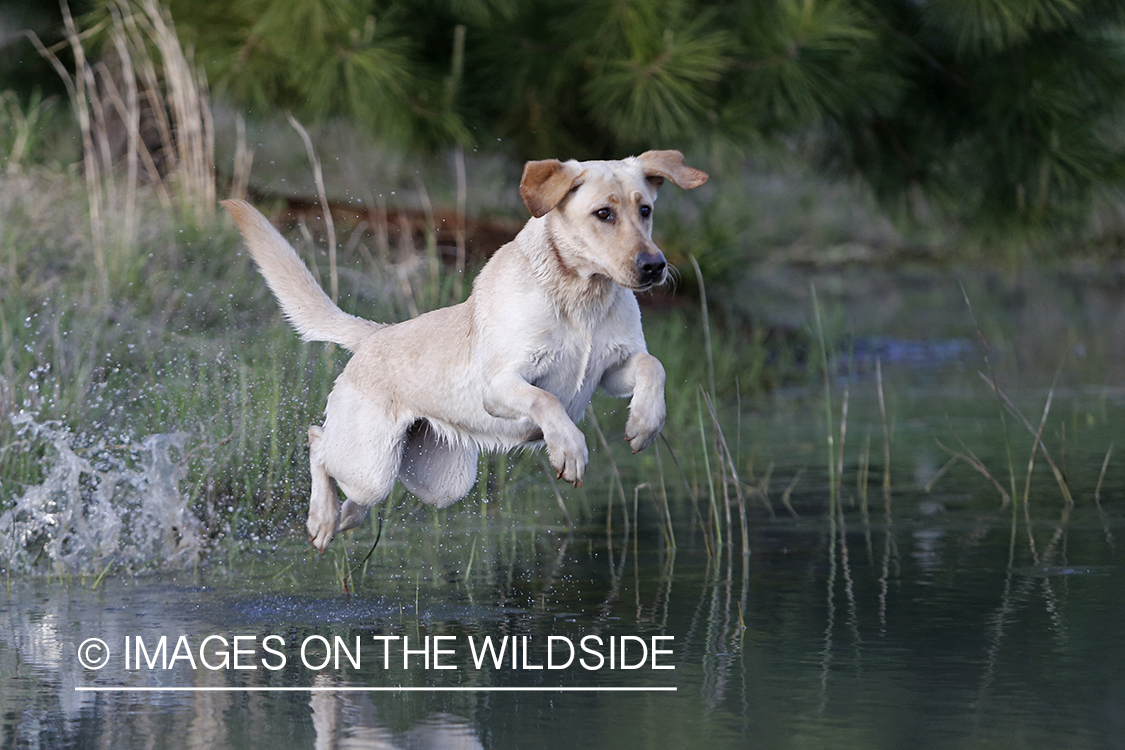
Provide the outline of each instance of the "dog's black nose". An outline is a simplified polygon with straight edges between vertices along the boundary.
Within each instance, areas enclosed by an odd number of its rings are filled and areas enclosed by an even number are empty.
[[[640,282],[645,285],[655,284],[663,281],[664,274],[666,266],[666,260],[662,254],[658,251],[654,253],[648,252],[644,252],[639,255],[637,259],[637,266]]]

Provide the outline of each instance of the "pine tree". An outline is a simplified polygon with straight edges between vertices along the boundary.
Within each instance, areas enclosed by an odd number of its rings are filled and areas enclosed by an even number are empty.
[[[549,4],[520,0],[171,0],[180,28],[188,30],[215,89],[250,107],[286,107],[305,117],[347,116],[385,138],[417,148],[496,144],[520,157],[607,157],[652,147],[747,149],[763,142],[813,144],[820,165],[866,178],[882,201],[899,206],[921,190],[931,204],[966,222],[1058,223],[1082,218],[1092,190],[1122,178],[1121,102],[1125,102],[1125,9],[1114,0],[726,0],[566,0]]]
[[[370,0],[172,0],[172,10],[188,33],[215,89],[250,107],[264,109],[285,108],[311,119],[345,116],[389,140],[404,143],[419,141],[418,135],[447,125],[447,137],[458,130],[442,118],[440,81],[429,75],[411,33],[413,29],[407,2],[383,7]]]

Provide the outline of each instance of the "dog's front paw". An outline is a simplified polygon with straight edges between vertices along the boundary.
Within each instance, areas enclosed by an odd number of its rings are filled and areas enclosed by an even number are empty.
[[[585,469],[588,462],[588,452],[583,433],[571,423],[570,429],[564,431],[553,439],[546,439],[549,461],[560,479],[573,484],[577,487],[581,487]]]
[[[651,444],[660,433],[665,422],[666,412],[664,402],[660,401],[659,403],[649,405],[645,408],[634,406],[631,410],[630,417],[626,424],[625,431],[625,439],[630,445],[631,449],[634,454]]]

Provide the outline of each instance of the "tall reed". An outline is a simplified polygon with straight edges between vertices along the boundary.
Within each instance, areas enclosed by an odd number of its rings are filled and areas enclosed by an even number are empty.
[[[288,121],[301,138],[314,175],[314,179],[326,229],[329,263],[330,297],[334,303],[339,301],[339,288],[337,262],[337,244],[335,226],[324,180],[322,166],[308,132],[298,120],[290,113],[286,113]]]
[[[27,34],[41,55],[51,63],[66,87],[80,130],[92,248],[102,297],[109,295],[111,276],[121,269],[110,268],[109,248],[129,247],[136,240],[138,187],[141,182],[153,185],[168,211],[176,204],[186,217],[197,222],[213,214],[216,198],[214,162],[214,131],[205,76],[179,42],[169,11],[154,0],[115,0],[108,5],[109,17],[88,32],[80,31],[65,1],[61,0],[65,41],[48,49],[32,31]],[[89,47],[94,33],[104,29],[110,42],[102,60],[95,62]],[[157,165],[157,157],[141,131],[149,126],[159,134],[156,149],[163,164]],[[115,145],[116,135],[122,128],[125,132],[124,175],[120,174],[121,155]],[[73,71],[64,64],[58,53],[68,47],[74,59]],[[108,218],[121,216],[120,223]]]

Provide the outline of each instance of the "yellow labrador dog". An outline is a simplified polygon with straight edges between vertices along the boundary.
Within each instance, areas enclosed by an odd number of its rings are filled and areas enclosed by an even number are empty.
[[[337,533],[361,524],[369,508],[389,495],[396,478],[422,501],[443,508],[465,496],[476,481],[479,450],[502,451],[545,444],[550,462],[560,478],[580,487],[589,456],[583,434],[577,426],[597,385],[615,396],[631,398],[625,436],[635,453],[655,440],[665,422],[664,369],[647,351],[635,293],[663,283],[667,277],[666,260],[651,238],[653,203],[665,179],[687,190],[703,185],[708,175],[686,165],[679,151],[651,151],[619,161],[532,161],[525,165],[519,194],[533,216],[513,240],[498,250],[480,272],[467,301],[390,326],[347,315],[331,301],[288,243],[259,212],[243,201],[224,201],[258,267],[290,322],[306,341],[334,342],[354,352],[328,399],[324,424],[308,429],[312,486],[307,526],[314,546],[322,552]],[[333,481],[348,497],[341,507]]]

